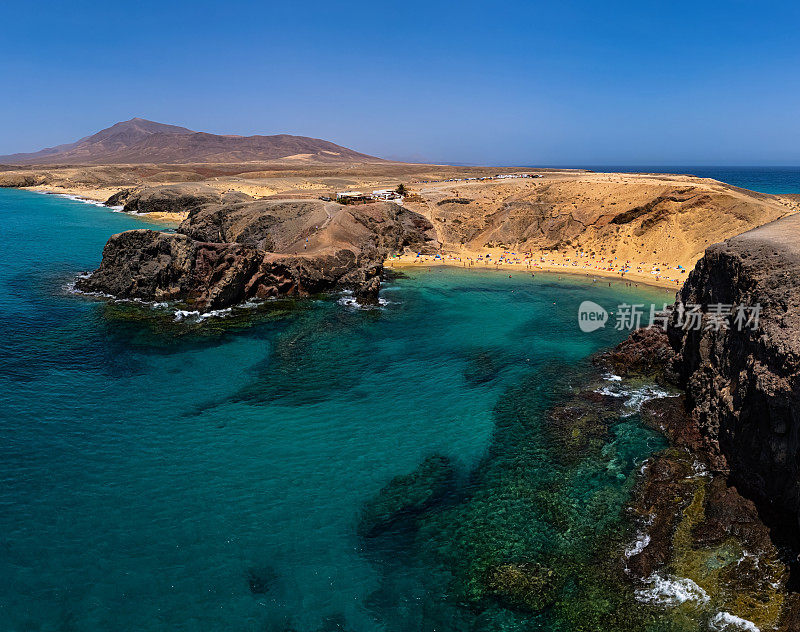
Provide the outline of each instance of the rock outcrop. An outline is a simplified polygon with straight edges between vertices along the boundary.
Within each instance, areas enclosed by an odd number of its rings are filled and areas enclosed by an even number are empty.
[[[38,186],[46,184],[48,179],[46,175],[42,174],[22,171],[9,171],[0,173],[0,188],[17,188]]]
[[[623,556],[624,575],[635,585],[637,597],[649,603],[665,603],[659,585],[671,581],[687,589],[688,600],[711,621],[718,620],[723,612],[735,616],[743,629],[792,631],[798,629],[800,598],[789,591],[790,570],[756,504],[742,494],[729,473],[725,457],[720,451],[718,435],[701,426],[695,408],[697,401],[688,396],[649,400],[638,410],[642,423],[664,433],[670,439],[670,447],[651,456],[642,466],[627,512],[637,525]],[[683,356],[673,350],[666,332],[658,328],[637,330],[625,342],[596,358],[597,365],[622,375],[621,388],[654,381],[665,386],[678,386],[682,379]],[[677,607],[666,614],[681,616]]]
[[[776,525],[793,524],[795,533],[800,520],[800,216],[794,215],[753,230],[709,248],[687,280],[678,298],[684,305],[697,304],[707,313],[711,304],[761,306],[757,322],[733,322],[717,331],[706,313],[701,330],[683,327],[675,314],[669,332],[671,343],[678,353],[677,366],[693,417],[701,434],[727,463],[731,479],[740,491],[754,500],[766,514],[772,514]]]
[[[396,204],[385,202],[349,207],[317,200],[255,200],[240,193],[221,195],[209,187],[193,185],[148,188],[128,194],[124,208],[153,211],[189,210],[189,216],[174,233],[137,229],[112,236],[105,247],[100,268],[76,284],[80,291],[105,293],[116,297],[154,301],[181,301],[201,311],[222,308],[253,298],[309,295],[334,289],[352,289],[360,302],[376,302],[382,271],[382,263],[388,253],[411,247],[430,251],[438,247],[432,226],[425,218]]]
[[[167,185],[142,187],[131,189],[125,189],[111,196],[106,202],[106,206],[117,206],[122,205],[125,212],[144,213],[166,213],[189,212],[210,204],[220,204],[224,202],[247,201],[253,198],[239,192],[232,194],[222,194],[214,188],[205,185],[192,183],[180,183]]]

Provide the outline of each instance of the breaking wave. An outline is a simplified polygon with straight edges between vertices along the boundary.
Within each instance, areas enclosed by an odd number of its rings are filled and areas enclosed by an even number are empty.
[[[596,389],[594,392],[602,395],[619,398],[627,398],[624,404],[626,411],[622,416],[625,417],[633,415],[641,410],[642,405],[651,400],[672,397],[677,397],[678,393],[672,393],[654,385],[647,385],[633,389],[620,388],[615,385],[609,385]],[[609,375],[604,378],[609,381],[617,382],[618,376]]]
[[[378,309],[383,308],[393,303],[382,297],[379,297],[377,304],[373,305],[369,304],[365,305],[358,302],[351,290],[344,290],[341,297],[337,301],[338,304],[351,309],[364,310]]]
[[[686,602],[691,601],[703,604],[709,602],[709,595],[691,579],[672,576],[662,576],[654,573],[647,579],[647,588],[640,588],[635,591],[636,598],[641,602],[664,606],[676,606]]]
[[[716,614],[709,623],[710,629],[716,632],[730,632],[742,630],[749,632],[760,632],[760,629],[752,622],[724,611]]]

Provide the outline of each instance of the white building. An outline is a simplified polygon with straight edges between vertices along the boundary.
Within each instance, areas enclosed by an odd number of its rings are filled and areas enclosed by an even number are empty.
[[[403,198],[396,190],[390,189],[383,189],[381,190],[374,190],[371,195],[372,199],[379,200],[402,202]]]
[[[337,192],[336,196],[337,200],[345,198],[357,198],[364,197],[364,193],[357,191],[345,191],[343,192]]]

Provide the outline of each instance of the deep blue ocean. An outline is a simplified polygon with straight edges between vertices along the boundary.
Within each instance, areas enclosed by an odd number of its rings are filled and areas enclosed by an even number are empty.
[[[177,321],[173,310],[74,295],[69,289],[77,275],[98,265],[106,238],[119,231],[149,226],[140,219],[60,197],[0,188],[0,220],[4,244],[0,254],[0,630],[27,631],[170,630],[365,631],[580,629],[569,622],[626,610],[632,591],[605,578],[611,544],[629,536],[622,510],[643,459],[664,446],[663,438],[642,427],[634,409],[610,419],[608,433],[592,439],[590,451],[572,454],[567,448],[580,434],[558,439],[546,416],[590,373],[587,357],[620,341],[626,333],[609,329],[583,335],[576,326],[577,306],[586,299],[607,305],[672,301],[665,290],[541,274],[417,269],[386,284],[379,309],[355,309],[345,296],[271,303],[220,319]],[[435,455],[455,472],[446,495],[408,526],[365,539],[364,505],[377,498],[390,505],[397,499],[381,489]],[[533,617],[486,600],[481,587],[492,564],[524,559],[526,564],[559,564],[567,586],[547,612]],[[410,480],[424,488],[444,479],[424,470]]]
[[[724,167],[702,166],[623,166],[588,166],[584,168],[599,172],[660,173],[686,174],[706,178],[712,178],[736,186],[765,193],[776,194],[800,194],[800,167]]]

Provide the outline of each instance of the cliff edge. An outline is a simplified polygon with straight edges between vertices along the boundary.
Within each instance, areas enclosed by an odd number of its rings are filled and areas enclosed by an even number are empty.
[[[697,304],[707,313],[709,305],[759,306],[758,321],[738,328],[733,322],[718,330],[708,326],[707,314],[702,329],[694,330],[682,326],[675,313],[669,329],[670,341],[678,353],[677,367],[688,398],[688,403],[700,431],[717,452],[719,468],[729,468],[731,481],[746,495],[752,498],[780,524],[800,525],[800,215],[793,215],[752,230],[708,248],[677,296],[684,305]]]

